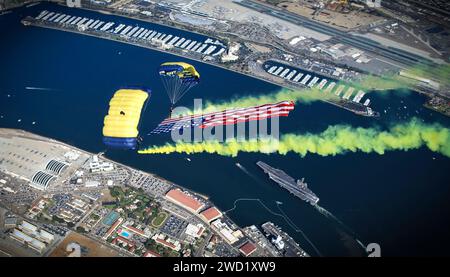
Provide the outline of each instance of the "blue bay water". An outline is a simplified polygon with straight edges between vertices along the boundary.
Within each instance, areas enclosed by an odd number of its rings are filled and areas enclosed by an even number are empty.
[[[108,151],[108,157],[131,166],[154,173],[178,184],[208,196],[222,210],[231,209],[237,198],[258,198],[275,212],[280,213],[274,201],[282,201],[281,208],[318,248],[323,255],[346,256],[359,251],[352,240],[348,240],[337,230],[338,226],[317,212],[314,208],[291,195],[273,183],[256,167],[255,162],[261,160],[285,171],[296,178],[305,177],[309,186],[320,198],[320,204],[335,215],[359,236],[363,243],[377,242],[381,245],[382,255],[444,255],[449,246],[450,218],[448,174],[449,159],[423,148],[418,150],[389,152],[384,155],[353,153],[332,157],[309,155],[303,158],[293,154],[240,154],[235,158],[204,154],[140,155],[133,152]],[[25,15],[36,15],[41,9],[64,10],[69,13],[101,18],[112,18],[117,22],[138,22],[131,20],[47,4],[42,4],[29,8],[21,8],[0,17],[0,65],[0,127],[19,128],[63,141],[88,151],[97,152],[105,150],[101,140],[101,131],[109,100],[116,89],[129,85],[143,85],[151,88],[153,92],[143,117],[141,132],[147,145],[162,144],[170,140],[168,136],[146,136],[169,112],[169,101],[156,72],[157,66],[163,62],[181,60],[193,64],[201,74],[203,82],[188,93],[178,104],[192,107],[192,98],[197,97],[207,100],[225,100],[236,96],[264,94],[276,91],[279,87],[229,71],[163,53],[110,41],[54,30],[24,26],[19,22]],[[414,93],[404,94],[392,92],[385,95],[372,95],[373,108],[383,113],[381,119],[365,118],[324,103],[298,104],[289,117],[281,119],[281,133],[319,132],[334,124],[347,124],[366,127],[377,126],[383,128],[394,122],[404,122],[415,116],[427,122],[439,122],[449,127],[449,120],[440,114],[421,108],[424,97]],[[315,255],[313,248],[281,218],[271,214],[256,202],[239,202],[236,209],[228,214],[241,226],[259,224],[271,220],[293,236],[307,252]],[[248,175],[236,166],[237,161],[255,177]],[[26,87],[50,88],[50,90],[27,90]],[[172,33],[187,34],[175,29]],[[166,31],[170,28],[154,26]]]

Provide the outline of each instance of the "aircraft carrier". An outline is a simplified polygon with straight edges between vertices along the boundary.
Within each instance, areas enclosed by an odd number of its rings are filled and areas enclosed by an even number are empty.
[[[266,173],[269,174],[269,178],[276,182],[282,187],[286,189],[293,194],[303,200],[310,203],[312,205],[316,205],[320,199],[307,187],[307,185],[304,181],[304,179],[295,181],[295,179],[288,175],[283,171],[279,169],[274,168],[259,160],[256,164]]]

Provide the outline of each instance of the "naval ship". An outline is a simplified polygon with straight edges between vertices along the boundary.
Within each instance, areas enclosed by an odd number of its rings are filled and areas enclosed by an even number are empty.
[[[283,171],[279,169],[274,168],[259,160],[256,164],[266,173],[268,174],[270,179],[271,179],[277,183],[282,187],[286,189],[293,194],[303,200],[310,203],[312,205],[316,205],[320,199],[307,187],[307,185],[304,181],[304,179],[295,181],[295,179],[288,175]]]

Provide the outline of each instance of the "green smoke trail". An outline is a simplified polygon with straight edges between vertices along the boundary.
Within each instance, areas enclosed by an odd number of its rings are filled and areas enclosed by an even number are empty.
[[[321,133],[315,134],[308,133],[302,134],[285,134],[279,140],[264,138],[253,140],[239,141],[235,139],[230,139],[223,143],[216,141],[208,141],[193,143],[180,142],[173,144],[167,144],[163,146],[153,146],[147,149],[137,151],[141,154],[200,153],[209,153],[235,157],[241,152],[268,153],[277,153],[283,155],[292,152],[302,157],[310,153],[322,156],[332,156],[349,152],[377,153],[382,155],[387,151],[417,149],[424,146],[434,152],[450,157],[450,129],[446,128],[439,124],[425,124],[413,118],[410,122],[394,125],[385,132],[376,128],[356,128],[346,125],[337,125],[331,126]]]
[[[331,101],[340,99],[336,95],[319,90],[317,87],[294,90],[283,88],[274,92],[262,95],[239,95],[230,100],[214,102],[207,101],[203,108],[203,112],[214,112],[234,108],[242,108],[270,103],[274,103],[282,101],[292,101],[304,104],[308,104],[318,100],[327,101]],[[400,76],[396,73],[391,74],[387,74],[381,77],[372,75],[368,75],[357,81],[349,82],[337,82],[335,88],[341,85],[355,87],[355,91],[362,90],[366,92],[371,91],[375,91],[378,93],[392,93],[393,90],[397,93],[408,93],[410,88],[412,90],[418,81]],[[438,65],[433,67],[421,65],[409,68],[405,71],[410,74],[436,80],[443,85],[450,86],[450,65]],[[191,112],[174,113],[174,116],[197,113],[200,111],[189,111]]]
[[[205,113],[225,110],[232,108],[243,108],[253,106],[261,105],[269,103],[275,103],[283,101],[291,101],[305,103],[310,103],[314,101],[321,100],[329,100],[338,99],[338,97],[331,93],[325,93],[321,91],[317,88],[312,88],[300,90],[292,90],[283,88],[276,92],[268,94],[263,95],[247,96],[243,96],[232,99],[228,101],[224,101],[215,103],[209,101],[205,103],[205,107],[203,109],[204,114]]]

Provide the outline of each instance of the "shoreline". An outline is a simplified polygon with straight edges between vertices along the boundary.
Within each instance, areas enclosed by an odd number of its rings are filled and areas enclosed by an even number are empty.
[[[40,24],[36,22],[27,21],[28,26],[31,26],[45,28],[60,31],[97,38],[130,45],[137,47],[143,48],[156,51],[167,54],[187,59],[217,67],[226,70],[262,81],[268,83],[275,85],[281,88],[288,89],[293,91],[302,90],[298,88],[294,88],[285,84],[281,84],[272,80],[248,73],[229,68],[225,66],[198,58],[190,56],[185,56],[181,53],[172,52],[149,45],[145,45],[137,42],[128,41],[124,41],[104,36],[88,33],[82,32],[77,30],[48,25],[49,24]],[[319,101],[327,103],[346,110],[360,116],[366,116],[355,111],[338,103],[334,102],[330,100],[322,99],[318,99],[314,101]],[[147,23],[155,24],[151,22],[147,22]]]

